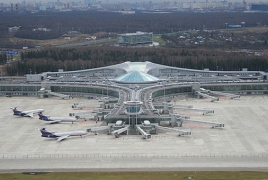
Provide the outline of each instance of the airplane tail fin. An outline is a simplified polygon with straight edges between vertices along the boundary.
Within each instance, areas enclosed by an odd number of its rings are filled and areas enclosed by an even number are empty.
[[[53,135],[53,133],[49,132],[44,128],[40,129],[39,129],[42,135],[42,137],[52,137]]]
[[[22,112],[18,110],[17,107],[13,107],[15,108],[11,108],[15,116],[16,115],[20,115],[21,113]]]
[[[42,120],[48,120],[48,117],[42,114],[42,112],[40,113],[38,113],[39,119]]]

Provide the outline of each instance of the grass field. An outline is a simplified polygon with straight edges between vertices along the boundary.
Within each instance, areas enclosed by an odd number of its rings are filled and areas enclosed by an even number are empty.
[[[268,172],[240,172],[236,171],[232,172],[220,172],[214,171],[210,172],[196,171],[198,172],[192,171],[187,172],[75,172],[43,173],[8,173],[0,174],[0,180],[110,180],[108,179],[117,180],[134,180],[138,179],[151,180],[208,180],[268,180]]]
[[[220,31],[226,32],[241,33],[246,33],[244,32],[253,33],[263,33],[267,32],[268,28],[268,27],[246,27],[244,28],[235,28],[223,29]]]
[[[155,41],[153,42],[157,42],[162,46],[163,46],[167,43],[161,38],[161,35],[154,35],[153,40]]]

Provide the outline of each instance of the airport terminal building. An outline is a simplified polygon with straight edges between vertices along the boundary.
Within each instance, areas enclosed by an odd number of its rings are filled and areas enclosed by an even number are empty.
[[[219,91],[230,92],[238,94],[265,94],[268,92],[267,73],[259,71],[248,71],[244,69],[244,71],[220,71],[198,70],[173,67],[147,62],[127,62],[123,63],[104,67],[84,70],[72,71],[47,72],[39,74],[27,74],[25,81],[21,80],[5,81],[3,76],[0,87],[0,91],[1,95],[11,94],[14,95],[37,95],[37,93],[41,88],[45,88],[54,92],[64,93],[74,96],[83,96],[88,97],[87,93],[100,94],[108,89],[108,94],[111,96],[118,96],[118,92],[114,92],[113,86],[119,86],[132,89],[138,86],[138,88],[152,86],[161,84],[166,90],[171,89],[175,94],[177,90],[180,93],[192,93],[194,89],[203,88],[215,91]],[[181,87],[187,87],[185,92],[185,88]]]
[[[156,116],[158,112],[157,108],[161,110],[168,109],[168,105],[164,106],[158,107],[152,102],[155,98],[165,98],[165,101],[169,102],[173,96],[186,95],[194,96],[200,98],[209,98],[212,102],[219,99],[213,95],[226,95],[232,98],[237,97],[242,94],[268,94],[267,72],[257,71],[248,71],[244,68],[243,71],[220,71],[198,70],[173,67],[147,62],[126,62],[110,66],[84,70],[72,71],[47,72],[39,74],[28,74],[26,81],[5,81],[2,79],[0,86],[0,94],[8,96],[37,96],[41,97],[58,96],[62,98],[81,97],[116,98],[115,104],[104,100],[104,106],[110,108],[99,113],[100,119],[108,118],[113,119],[108,122],[114,122],[117,117],[121,115],[126,115],[120,119],[128,118],[127,114],[131,114],[130,111],[137,113],[140,117],[144,116],[143,120],[148,119],[154,122],[159,122],[162,117]]]
[[[266,72],[256,71],[217,71],[188,69],[166,66],[149,62],[126,62],[119,64],[98,68],[74,71],[45,72],[40,74],[29,74],[25,77],[2,77],[0,83],[0,95],[11,97],[11,100],[3,97],[2,127],[3,131],[2,167],[24,169],[34,169],[39,165],[41,169],[45,167],[51,168],[51,164],[57,164],[59,169],[72,167],[103,168],[112,167],[129,168],[161,168],[169,166],[173,168],[182,167],[225,167],[267,167],[267,107],[266,109],[268,86]],[[59,144],[47,139],[35,138],[41,134],[35,132],[37,126],[43,126],[43,122],[37,122],[31,118],[11,117],[8,112],[10,106],[17,104],[28,108],[32,108],[38,105],[43,106],[50,115],[57,115],[63,108],[65,114],[68,109],[69,103],[78,100],[71,97],[80,97],[78,102],[87,103],[91,108],[69,112],[69,116],[78,116],[79,122],[70,125],[66,123],[59,125],[46,127],[56,132],[75,130],[87,127],[88,138],[78,138]],[[84,121],[83,116],[89,111],[94,114],[94,121]],[[194,111],[192,118],[180,112],[175,108]],[[249,96],[234,100],[228,100],[247,94],[261,94],[261,96]],[[18,97],[12,101],[12,96],[34,96],[34,99]],[[117,138],[124,134],[128,135],[115,140],[108,136],[103,131]],[[188,106],[189,101],[200,107],[195,108]],[[72,108],[81,108],[83,104],[73,104]],[[59,158],[71,162],[59,164]],[[52,96],[61,97],[48,100],[43,99]],[[212,103],[208,101],[218,101],[221,96],[220,103]],[[94,166],[89,165],[88,161],[93,162]],[[68,100],[61,103],[61,98]],[[148,141],[142,141],[140,139],[151,139]],[[42,158],[48,163],[44,165]],[[197,100],[188,97],[201,98]],[[215,108],[215,116],[209,113],[213,113]],[[249,106],[243,103],[250,102]],[[208,164],[211,160],[215,163]],[[40,98],[39,103],[35,101]],[[93,98],[98,100],[88,100]]]

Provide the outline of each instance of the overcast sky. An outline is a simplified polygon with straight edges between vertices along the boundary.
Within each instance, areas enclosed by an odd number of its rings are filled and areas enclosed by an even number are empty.
[[[149,0],[96,0],[99,1],[106,2],[108,1],[109,3],[116,2],[146,2],[151,1]],[[206,0],[151,0],[153,2],[169,1],[172,2],[176,1],[177,2],[206,2]],[[20,3],[23,1],[21,0],[0,0],[0,3],[12,3],[10,2],[15,3]],[[26,0],[26,2],[55,2],[58,0]],[[268,0],[246,0],[247,3],[252,3],[252,2],[256,3],[259,2],[268,3]],[[60,2],[84,2],[84,0],[60,0]],[[229,2],[243,2],[243,0],[226,0]],[[217,1],[218,2],[222,0],[208,0],[208,2],[213,2]]]

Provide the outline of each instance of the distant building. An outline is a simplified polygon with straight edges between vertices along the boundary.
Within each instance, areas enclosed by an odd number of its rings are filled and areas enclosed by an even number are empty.
[[[37,29],[33,29],[33,31],[42,31],[47,32],[51,31],[51,29],[43,28],[35,28]]]
[[[20,28],[22,26],[13,26],[15,27],[10,27],[8,28],[8,32],[13,33],[17,32]]]
[[[251,10],[254,11],[268,11],[268,4],[252,4],[251,6]]]
[[[84,4],[88,6],[90,6],[92,2],[91,0],[84,0]]]
[[[150,33],[146,32],[142,32],[138,31],[139,32],[134,33],[118,34],[117,37],[118,44],[124,46],[131,46],[144,45],[148,44],[148,45],[153,43],[153,34],[151,31]]]
[[[80,34],[79,31],[68,31],[68,34]]]
[[[243,25],[232,24],[228,24],[228,28],[241,28],[242,26]]]
[[[214,8],[220,9],[218,8],[222,9],[226,7],[226,6],[224,3],[220,2],[208,2],[210,3],[206,2],[183,2],[182,4],[182,8],[185,9],[197,10],[202,11],[209,9],[216,9]]]
[[[11,11],[17,11],[21,10],[21,5],[17,3],[15,4],[11,3]]]
[[[38,8],[42,11],[46,11],[47,10],[47,6],[41,6]]]

